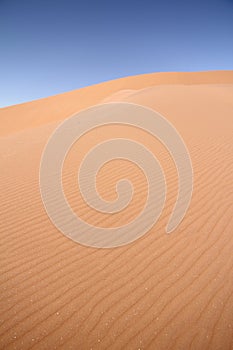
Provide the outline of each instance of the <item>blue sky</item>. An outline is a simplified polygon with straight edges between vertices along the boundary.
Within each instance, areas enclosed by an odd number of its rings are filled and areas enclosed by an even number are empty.
[[[233,0],[201,0],[191,1],[187,0],[159,1],[103,1],[43,0],[39,1],[33,0],[0,0],[0,107],[16,104],[56,94],[101,82],[125,76],[154,72],[215,70],[224,69],[233,69]]]

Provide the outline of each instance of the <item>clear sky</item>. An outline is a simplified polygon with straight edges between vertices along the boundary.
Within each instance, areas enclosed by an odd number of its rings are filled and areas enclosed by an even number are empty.
[[[56,94],[119,77],[153,72],[176,71],[189,71],[233,69],[233,0],[184,0],[142,1],[120,0],[116,1],[86,0],[80,1],[76,0],[0,0],[0,107],[28,101]]]

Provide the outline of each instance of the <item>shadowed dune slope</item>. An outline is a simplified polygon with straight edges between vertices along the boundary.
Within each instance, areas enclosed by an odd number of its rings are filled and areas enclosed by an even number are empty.
[[[0,257],[1,261],[0,282],[0,349],[72,349],[76,350],[97,349],[203,350],[208,349],[218,350],[233,349],[233,182],[232,143],[233,125],[233,70],[196,73],[157,73],[119,79],[44,99],[0,109],[0,216]],[[112,200],[116,199],[115,184],[121,178],[130,178],[135,188],[134,197],[126,211],[112,215],[100,213],[89,208],[82,199],[77,186],[77,169],[87,151],[97,143],[116,137],[127,137],[142,143],[155,154],[161,164],[166,176],[168,194],[163,212],[157,223],[145,236],[131,244],[113,249],[96,249],[82,246],[68,239],[55,228],[47,216],[41,200],[39,186],[39,166],[42,153],[50,135],[60,122],[74,113],[95,104],[115,101],[125,101],[150,107],[163,115],[176,127],[186,144],[192,160],[194,173],[194,190],[190,207],[180,226],[170,235],[165,235],[165,228],[177,195],[177,177],[175,165],[166,150],[158,141],[133,127],[107,126],[90,132],[73,146],[64,164],[63,179],[64,190],[72,209],[86,221],[105,227],[115,227],[127,223],[138,215],[144,204],[147,188],[143,173],[129,161],[117,160],[108,163],[100,171],[97,178],[98,191],[105,199]]]

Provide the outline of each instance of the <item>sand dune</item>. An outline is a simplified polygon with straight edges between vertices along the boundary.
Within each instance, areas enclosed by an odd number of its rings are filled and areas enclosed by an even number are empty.
[[[0,176],[0,242],[1,257],[0,290],[0,349],[107,349],[196,350],[209,349],[218,350],[233,349],[233,204],[232,181],[233,71],[220,71],[198,73],[160,73],[137,76],[116,80],[36,101],[1,109],[0,152],[1,169]],[[55,228],[47,216],[41,200],[39,185],[39,169],[42,152],[49,137],[59,122],[74,113],[95,104],[113,101],[125,101],[147,106],[159,112],[172,122],[182,136],[190,152],[194,173],[194,189],[191,205],[181,225],[170,235],[165,235],[165,227],[176,197],[178,187],[176,169],[165,148],[155,139],[132,127],[106,126],[90,132],[74,145],[65,162],[63,176],[64,191],[71,206],[85,221],[105,227],[115,227],[126,223],[138,215],[145,200],[146,182],[142,172],[130,162],[119,160],[112,161],[101,169],[97,179],[98,190],[104,198],[112,201],[115,197],[114,185],[119,178],[130,178],[135,187],[135,195],[124,214],[101,214],[89,208],[81,198],[77,185],[77,169],[87,151],[98,142],[117,137],[129,137],[142,143],[152,151],[160,161],[166,175],[168,193],[164,210],[158,222],[145,236],[131,244],[113,249],[98,249],[82,246],[68,239]]]

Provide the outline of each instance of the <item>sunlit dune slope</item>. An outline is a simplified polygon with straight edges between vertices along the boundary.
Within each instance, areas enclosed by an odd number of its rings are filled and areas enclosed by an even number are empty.
[[[36,101],[0,109],[0,168],[0,257],[1,261],[0,284],[0,349],[72,349],[76,350],[97,349],[203,350],[208,349],[218,350],[233,349],[233,192],[232,134],[233,124],[233,71],[219,71],[196,73],[155,73],[116,80]],[[98,191],[105,199],[112,200],[116,199],[115,184],[120,178],[130,178],[135,188],[134,197],[126,210],[113,215],[100,213],[88,207],[79,193],[77,179],[77,169],[88,150],[99,142],[113,138],[124,137],[135,140],[143,144],[156,155],[165,173],[167,185],[167,198],[163,212],[157,223],[145,236],[129,245],[112,249],[97,249],[80,245],[67,238],[55,228],[46,213],[41,200],[39,184],[39,169],[42,152],[51,134],[60,122],[74,113],[98,103],[114,102],[124,101],[150,107],[165,116],[179,132],[187,146],[192,160],[194,175],[194,186],[191,204],[185,217],[177,229],[169,236],[164,232],[176,198],[178,187],[176,168],[166,149],[151,136],[131,126],[106,126],[92,131],[78,141],[71,150],[64,164],[63,183],[65,194],[73,210],[85,220],[92,224],[104,227],[115,227],[125,224],[136,217],[144,205],[147,186],[143,173],[129,161],[117,160],[108,163],[100,171],[97,178]]]

